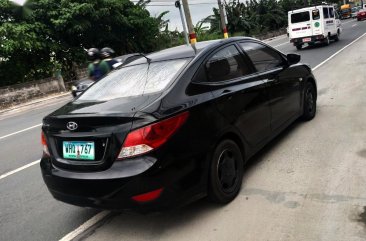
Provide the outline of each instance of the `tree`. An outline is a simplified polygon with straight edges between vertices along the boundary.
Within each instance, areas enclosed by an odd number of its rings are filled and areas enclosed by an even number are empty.
[[[0,85],[26,81],[49,76],[55,68],[62,66],[63,74],[66,79],[74,78],[73,74],[74,64],[85,63],[85,48],[111,46],[118,54],[133,52],[151,52],[157,48],[155,40],[159,34],[159,20],[150,16],[149,12],[145,8],[147,1],[140,0],[136,5],[128,0],[29,0],[24,7],[15,7],[6,0],[0,0],[0,34],[1,38],[0,51]]]
[[[209,27],[208,26],[204,26],[205,22],[206,21],[201,21],[203,20],[199,21],[198,21],[196,25],[194,26],[194,30],[196,34],[198,37],[198,38],[203,35],[204,35],[205,32],[209,30]]]
[[[248,35],[258,34],[270,30],[276,30],[284,27],[287,23],[287,12],[289,7],[303,0],[258,0],[249,0],[244,2],[237,0],[232,0],[230,1],[225,1],[224,3],[228,21],[227,28],[230,34],[233,35],[237,33]],[[213,11],[213,15],[209,16],[206,21],[211,23],[210,31],[215,32],[220,31],[220,17],[218,9],[214,7]],[[284,7],[286,4],[286,10]]]

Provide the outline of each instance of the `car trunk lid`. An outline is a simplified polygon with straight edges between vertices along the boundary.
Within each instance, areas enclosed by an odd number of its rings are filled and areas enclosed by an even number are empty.
[[[132,124],[135,119],[135,113],[156,100],[160,94],[136,97],[132,100],[113,100],[102,102],[87,102],[73,101],[44,118],[43,125],[43,131],[45,132],[54,165],[61,168],[82,171],[94,171],[106,169],[113,163],[116,158],[126,136],[131,130]],[[84,148],[89,149],[92,153],[86,153]],[[69,148],[72,148],[71,156],[68,154]]]

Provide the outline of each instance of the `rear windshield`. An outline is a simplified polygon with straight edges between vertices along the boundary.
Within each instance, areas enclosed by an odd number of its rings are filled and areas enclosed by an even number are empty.
[[[183,67],[188,61],[187,59],[181,59],[177,60],[174,60],[158,62],[152,62],[149,66],[147,63],[143,64],[128,66],[122,68],[111,73],[104,78],[100,80],[92,86],[80,96],[78,100],[101,101],[125,97],[137,96],[159,92],[165,89],[174,79]]]
[[[308,11],[304,12],[303,12],[291,14],[291,23],[298,23],[308,21],[310,20],[310,15]]]

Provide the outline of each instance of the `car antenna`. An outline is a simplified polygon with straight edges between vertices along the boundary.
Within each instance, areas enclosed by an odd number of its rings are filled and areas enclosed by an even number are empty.
[[[146,58],[147,61],[150,66],[151,61],[152,60],[145,55],[146,54],[140,53],[138,54],[142,56],[145,58]]]

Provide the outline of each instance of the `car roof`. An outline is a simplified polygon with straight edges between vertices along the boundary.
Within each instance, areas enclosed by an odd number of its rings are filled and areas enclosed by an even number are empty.
[[[209,51],[214,48],[218,47],[227,43],[233,42],[241,40],[250,40],[248,39],[254,40],[253,38],[247,37],[230,37],[232,38],[206,41],[198,42],[195,44],[196,52],[191,45],[183,45],[165,49],[160,51],[155,52],[145,55],[153,62],[176,59],[189,58],[194,57],[201,53],[205,51]],[[146,58],[140,58],[127,65],[133,65],[142,63],[146,63]]]
[[[288,11],[289,14],[302,12],[307,11],[313,10],[317,8],[324,7],[334,7],[331,5],[327,5],[321,4],[323,5],[319,5],[308,7],[297,9],[293,9],[295,10]]]

